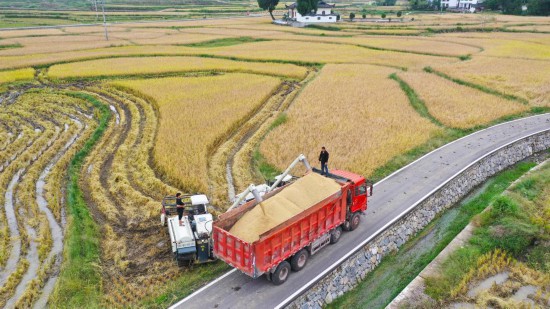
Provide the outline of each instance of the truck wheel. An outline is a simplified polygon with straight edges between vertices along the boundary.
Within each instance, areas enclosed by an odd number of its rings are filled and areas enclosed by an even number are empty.
[[[356,213],[352,215],[350,222],[350,231],[352,231],[356,229],[359,226],[360,222],[360,214],[358,213]]]
[[[306,249],[302,249],[291,258],[291,267],[293,271],[299,271],[303,269],[307,263],[309,257],[309,253]]]
[[[287,261],[284,261],[279,264],[274,272],[271,277],[274,285],[280,285],[284,283],[287,279],[291,270],[291,266],[290,265]]]
[[[339,226],[335,228],[331,233],[330,243],[333,244],[337,243],[339,240],[341,236],[342,232],[342,228]]]

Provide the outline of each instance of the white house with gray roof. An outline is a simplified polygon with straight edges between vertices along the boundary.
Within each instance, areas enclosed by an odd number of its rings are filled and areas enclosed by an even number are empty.
[[[297,3],[294,3],[285,7],[288,9],[288,18],[292,19],[299,22],[306,23],[318,23],[337,22],[337,14],[333,13],[334,4],[328,4],[321,0],[318,4],[317,10],[315,14],[311,13],[303,16],[297,11]]]

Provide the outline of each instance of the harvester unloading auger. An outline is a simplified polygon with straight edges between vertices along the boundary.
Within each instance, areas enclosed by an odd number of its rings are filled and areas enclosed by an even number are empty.
[[[253,194],[254,198],[258,203],[262,201],[262,196],[270,192],[274,189],[278,187],[282,184],[286,184],[290,181],[292,177],[288,178],[290,172],[298,163],[302,162],[306,168],[307,172],[311,171],[311,167],[306,157],[301,153],[287,168],[282,174],[277,176],[275,182],[265,190],[259,191],[254,184],[251,184],[243,193],[239,194],[233,204],[228,208],[226,212],[228,212],[241,205],[241,202],[251,193]]]

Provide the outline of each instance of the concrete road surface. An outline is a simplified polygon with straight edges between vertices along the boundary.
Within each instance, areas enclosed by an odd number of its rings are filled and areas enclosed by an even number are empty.
[[[275,286],[263,277],[253,279],[234,269],[177,303],[172,308],[192,309],[229,308],[279,308],[288,304],[362,246],[384,230],[387,225],[424,199],[468,166],[495,150],[514,141],[541,131],[550,130],[550,114],[543,114],[497,125],[477,132],[448,144],[426,155],[375,184],[374,194],[370,199],[367,212],[363,215],[361,225],[354,232],[345,232],[337,244],[328,246],[310,258],[305,268],[298,273],[292,272],[284,285]]]

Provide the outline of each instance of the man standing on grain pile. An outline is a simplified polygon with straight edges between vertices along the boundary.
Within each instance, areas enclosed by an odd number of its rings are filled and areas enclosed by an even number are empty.
[[[319,156],[319,160],[321,163],[321,175],[328,175],[328,168],[327,164],[329,159],[329,154],[325,147],[323,146]]]

